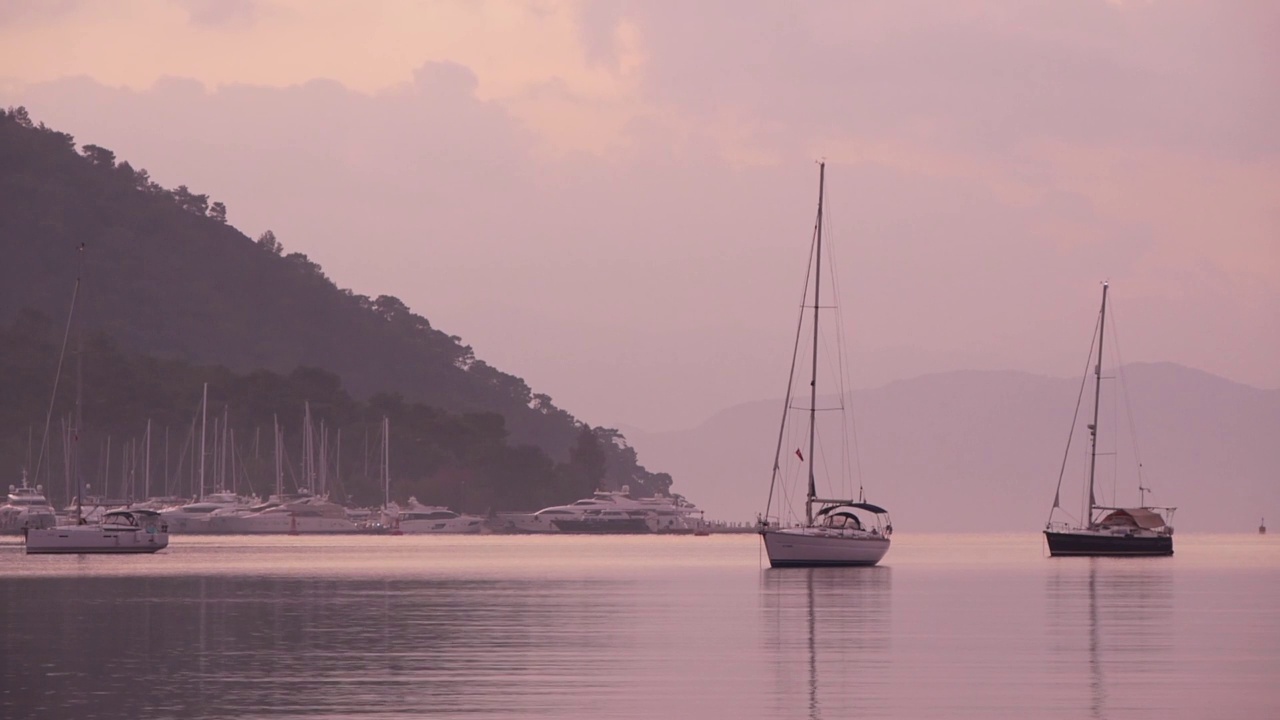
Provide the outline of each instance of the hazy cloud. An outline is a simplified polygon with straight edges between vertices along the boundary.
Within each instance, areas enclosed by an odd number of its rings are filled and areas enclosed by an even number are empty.
[[[693,424],[717,409],[781,391],[816,197],[815,157],[828,157],[829,225],[841,278],[855,384],[867,386],[923,372],[964,368],[1009,368],[1068,376],[1077,373],[1096,307],[1097,282],[1111,278],[1127,360],[1172,360],[1261,386],[1280,387],[1280,193],[1277,10],[1270,4],[1136,3],[611,3],[574,4],[581,75],[551,74],[503,96],[474,62],[419,59],[381,92],[363,92],[324,78],[286,86],[168,78],[135,92],[83,77],[1,91],[0,104],[26,104],[35,119],[110,149],[166,186],[184,185],[228,204],[230,221],[252,236],[271,227],[289,250],[305,252],[339,282],[365,294],[396,294],[442,329],[463,337],[484,360],[521,377],[588,422],[670,428]],[[528,22],[530,12],[499,3],[467,15],[466,23],[499,22]],[[352,38],[353,49],[370,51],[377,38]],[[556,6],[537,10],[555,33]]]
[[[14,28],[27,25],[52,22],[70,15],[83,6],[85,0],[5,0],[0,6],[0,28],[10,27]]]
[[[1212,151],[1274,152],[1280,147],[1270,123],[1280,109],[1280,7],[1272,3],[1163,2],[1120,6],[1110,2],[954,3],[807,3],[804,8],[780,3],[743,3],[726,0],[688,5],[629,2],[624,16],[637,24],[649,56],[644,88],[651,97],[709,116],[730,110],[763,126],[773,122],[814,133],[885,134],[911,127],[933,143],[1004,153],[1022,141],[1047,136],[1072,141],[1177,145]]]
[[[262,3],[258,0],[169,0],[174,4],[183,8],[189,14],[190,22],[197,26],[216,29],[240,29],[252,25],[261,11]]]

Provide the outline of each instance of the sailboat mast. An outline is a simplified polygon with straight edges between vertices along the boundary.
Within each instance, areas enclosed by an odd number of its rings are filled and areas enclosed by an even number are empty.
[[[83,420],[82,415],[83,353],[84,355],[83,328],[82,323],[78,323],[77,330],[76,393],[74,407],[74,427],[71,435],[72,441],[72,458],[73,476],[76,482],[76,523],[83,522],[82,500],[85,490],[83,474],[81,466],[80,447]],[[73,308],[74,310],[75,295],[78,291],[81,280],[79,276],[83,273],[84,243],[80,247],[80,269],[76,283],[76,290],[73,294]]]
[[[819,195],[816,226],[816,237],[814,297],[814,321],[813,348],[811,372],[811,400],[810,404],[808,482],[806,505],[806,524],[811,526],[813,521],[812,510],[813,501],[816,496],[815,479],[814,471],[816,424],[816,383],[819,343],[818,323],[820,302],[821,253],[825,175],[825,162],[819,162],[820,176]]]
[[[207,420],[207,382],[203,384],[201,426],[200,451],[200,465],[199,472],[200,492],[198,500],[203,500],[205,493],[205,443]]]
[[[1089,480],[1089,510],[1086,527],[1093,527],[1093,515],[1096,504],[1094,487],[1097,451],[1098,428],[1100,392],[1102,378],[1101,373],[1103,358],[1103,342],[1105,334],[1105,314],[1108,283],[1104,282],[1099,324],[1098,353],[1095,369],[1095,399],[1093,411],[1093,423],[1089,426],[1091,435],[1091,450]]]
[[[275,485],[277,498],[283,496],[283,479],[281,453],[281,432],[278,421],[278,415],[273,414],[273,429],[275,472]]]

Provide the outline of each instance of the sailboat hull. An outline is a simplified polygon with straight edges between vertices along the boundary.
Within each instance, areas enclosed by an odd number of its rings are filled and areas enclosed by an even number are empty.
[[[168,532],[150,532],[146,530],[118,530],[92,525],[78,526],[63,526],[28,531],[26,539],[25,554],[146,554],[158,552],[168,546]]]
[[[1121,535],[1086,532],[1059,532],[1045,531],[1051,556],[1173,556],[1172,536],[1164,534]]]
[[[779,529],[760,532],[772,567],[872,566],[877,564],[889,550],[890,542],[887,537],[863,534],[851,535],[825,532],[812,528]]]

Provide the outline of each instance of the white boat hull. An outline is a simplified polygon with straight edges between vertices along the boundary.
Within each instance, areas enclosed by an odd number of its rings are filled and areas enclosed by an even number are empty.
[[[138,528],[119,529],[94,525],[73,525],[29,530],[26,537],[26,554],[154,553],[168,546],[168,532]]]
[[[819,528],[788,528],[779,530],[761,531],[771,567],[855,566],[872,566],[878,563],[888,551],[890,544],[889,538],[880,535],[862,532],[844,532]]]
[[[309,516],[292,516],[287,513],[262,513],[264,514],[220,518],[214,519],[222,521],[215,524],[215,531],[220,534],[340,534],[355,533],[360,529],[354,523],[344,518],[333,518]]]
[[[496,525],[498,530],[506,532],[527,533],[556,533],[560,532],[550,520],[533,513],[498,513]]]
[[[0,534],[20,534],[25,530],[53,527],[57,525],[57,516],[51,507],[41,507],[40,506],[25,508],[0,507]]]
[[[466,516],[460,517],[448,520],[402,520],[390,526],[405,534],[479,534],[483,527],[483,518]]]

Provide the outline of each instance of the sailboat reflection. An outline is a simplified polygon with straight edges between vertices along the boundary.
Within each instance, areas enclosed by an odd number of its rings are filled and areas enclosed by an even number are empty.
[[[805,694],[810,718],[821,719],[824,702],[820,679],[823,675],[837,679],[829,689],[838,691],[840,715],[848,715],[849,703],[854,697],[861,703],[882,705],[890,642],[891,567],[856,568],[831,567],[763,571],[761,583],[762,608],[765,615],[765,650],[775,666],[776,688],[770,696],[777,705],[773,716],[794,712],[798,695]],[[797,677],[796,668],[805,667],[807,677]]]
[[[1047,578],[1046,597],[1050,620],[1049,633],[1056,667],[1069,678],[1075,676],[1086,681],[1090,691],[1087,712],[1093,718],[1108,718],[1111,693],[1123,697],[1130,685],[1137,685],[1168,671],[1173,643],[1168,628],[1172,626],[1173,589],[1171,567],[1143,559],[1092,558],[1087,569],[1062,567]],[[1070,703],[1079,693],[1071,693],[1062,701]],[[1076,687],[1069,680],[1063,687]]]

